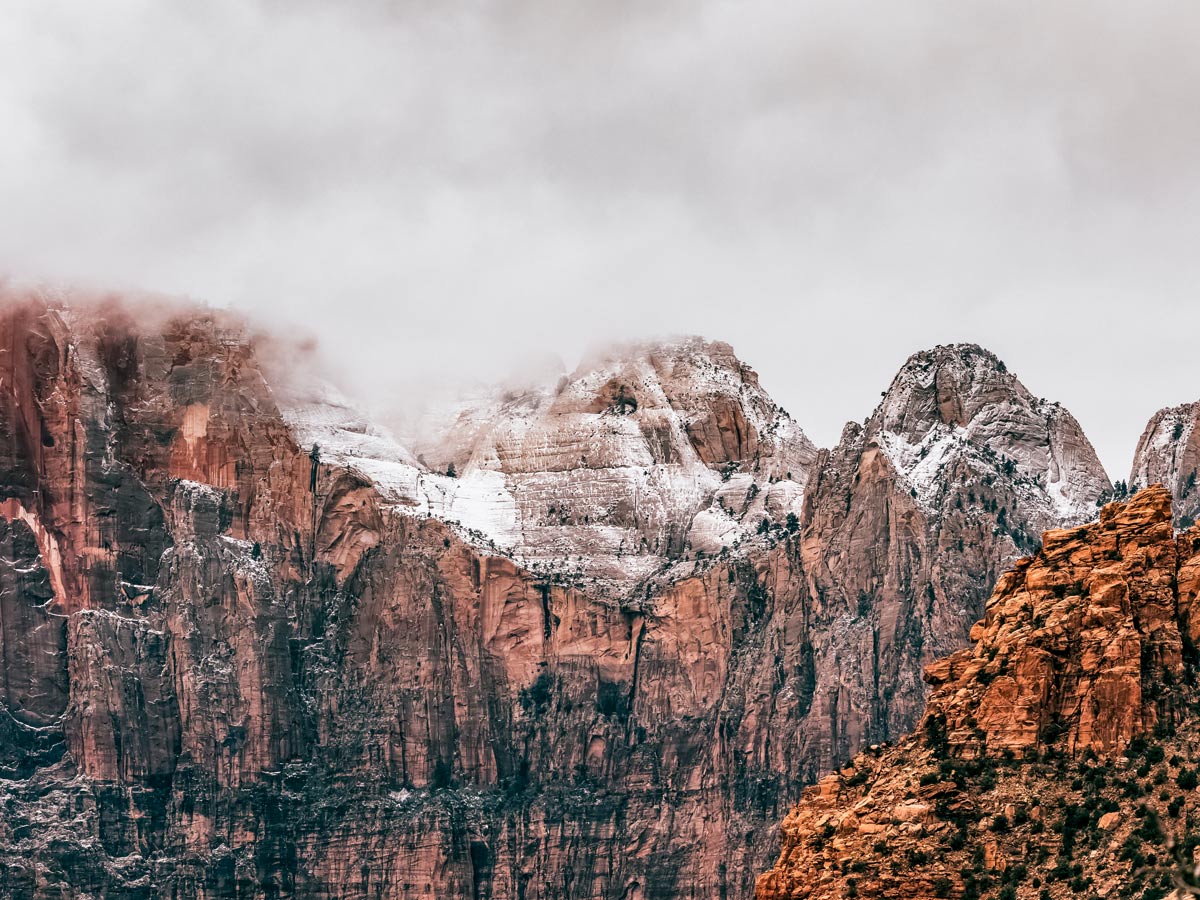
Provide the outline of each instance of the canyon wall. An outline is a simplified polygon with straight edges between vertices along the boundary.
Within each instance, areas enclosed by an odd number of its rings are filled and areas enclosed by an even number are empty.
[[[6,306],[0,326],[0,549],[0,884],[10,897],[326,897],[667,898],[745,896],[777,850],[775,825],[807,784],[869,741],[900,735],[918,721],[924,696],[917,673],[941,648],[961,646],[995,575],[1047,520],[1067,520],[1108,487],[1073,419],[1040,404],[978,348],[941,348],[930,364],[916,357],[873,418],[819,456],[720,345],[643,352],[615,378],[582,374],[550,404],[572,423],[574,437],[530,440],[479,436],[455,478],[431,472],[339,401],[307,382],[305,360],[222,313],[113,303],[62,309],[33,298]],[[512,548],[468,483],[500,477],[499,491],[519,497],[555,468],[532,449],[583,439],[590,451],[604,431],[621,462],[615,487],[595,492],[605,467],[554,476],[541,516],[554,504],[553,547],[575,564],[539,568]],[[650,569],[617,565],[582,508],[617,516],[636,469],[688,473],[703,489],[660,526],[639,514],[606,525],[645,536]],[[645,465],[626,456],[657,449],[663,460]],[[723,528],[695,527],[711,510]]]

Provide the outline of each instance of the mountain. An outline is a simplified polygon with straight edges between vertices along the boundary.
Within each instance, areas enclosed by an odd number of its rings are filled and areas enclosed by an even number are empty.
[[[1160,410],[1150,420],[1138,443],[1129,480],[1129,488],[1160,483],[1169,489],[1173,498],[1177,524],[1188,528],[1200,515],[1200,489],[1197,485],[1197,473],[1200,468],[1200,429],[1195,428],[1200,414],[1200,402]]]
[[[454,438],[456,475],[434,471],[312,374],[310,357],[222,312],[121,302],[68,305],[36,298],[9,298],[0,316],[0,883],[12,897],[316,897],[667,898],[745,896],[778,851],[774,826],[807,784],[879,734],[892,737],[918,721],[920,668],[942,644],[962,645],[999,562],[1017,553],[1014,530],[1085,507],[1104,486],[1067,414],[1033,400],[989,355],[962,348],[934,351],[932,366],[907,365],[875,416],[819,455],[725,345],[692,340],[630,346],[587,362],[563,384],[513,397]],[[946,461],[921,482],[879,449],[892,433]],[[923,379],[960,398],[931,414]],[[989,383],[989,401],[967,402]]]
[[[864,424],[847,426],[838,445],[815,462],[802,518],[802,565],[813,606],[810,623],[818,665],[816,693],[819,710],[793,739],[808,748],[808,756],[825,770],[865,744],[897,738],[914,727],[925,705],[921,666],[964,645],[996,579],[1014,560],[1035,547],[1041,530],[1086,520],[1111,488],[1098,458],[1073,417],[1059,405],[1036,399],[995,356],[974,345],[952,345],[914,354],[902,367],[874,413]]]
[[[452,466],[458,477],[446,514],[478,529],[514,559],[548,576],[582,580],[590,590],[623,597],[643,590],[647,581],[668,572],[677,579],[698,556],[718,554],[754,537],[763,518],[783,524],[789,514],[798,515],[815,448],[793,420],[761,388],[755,371],[740,361],[728,344],[686,338],[615,346],[586,359],[573,374],[522,390],[508,390],[465,406],[437,445],[423,448],[421,455],[443,470]]]
[[[1006,897],[1165,897],[1177,867],[1170,848],[1189,862],[1195,845],[1197,731],[1196,641],[1200,634],[1200,529],[1177,536],[1172,528],[1170,494],[1156,485],[1127,502],[1105,505],[1097,523],[1046,533],[1042,549],[1003,575],[987,605],[986,616],[972,629],[973,644],[926,668],[925,678],[933,687],[920,729],[894,746],[875,745],[811,789],[783,823],[783,849],[775,867],[757,880],[759,900],[858,896],[904,898],[1001,896]]]
[[[779,783],[731,735],[769,746],[765,722],[732,720],[739,685],[760,672],[763,622],[778,597],[797,598],[794,543],[784,521],[752,539],[759,557],[731,553],[687,561],[690,572],[627,604],[530,571],[495,549],[491,538],[454,517],[463,480],[433,473],[307,371],[309,360],[225,314],[185,307],[165,309],[118,303],[64,308],[37,299],[8,303],[0,320],[3,550],[0,584],[0,767],[0,884],[14,898],[93,894],[111,897],[313,896],[671,897],[704,894],[713,883],[742,894],[766,860]],[[661,411],[665,446],[707,460],[693,475],[727,491],[741,468],[767,470],[776,438],[760,421],[721,404],[722,380],[714,413]],[[625,435],[623,422],[652,423],[658,399],[647,391],[644,418],[603,410],[578,415]],[[740,372],[730,395],[739,397],[752,376]]]

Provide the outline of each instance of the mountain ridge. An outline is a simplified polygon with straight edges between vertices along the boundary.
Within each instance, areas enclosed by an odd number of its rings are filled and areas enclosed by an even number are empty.
[[[776,853],[775,825],[804,785],[876,739],[894,738],[911,728],[925,704],[920,669],[944,645],[957,650],[980,611],[993,574],[1018,552],[1014,531],[1059,513],[973,444],[934,475],[964,488],[942,508],[922,504],[861,425],[790,474],[787,443],[767,429],[780,413],[740,361],[650,351],[632,363],[587,370],[559,399],[569,422],[584,423],[573,445],[620,458],[630,447],[702,481],[705,504],[672,520],[680,555],[636,589],[607,590],[572,565],[539,572],[455,510],[456,495],[471,475],[435,473],[309,371],[309,357],[238,325],[235,317],[184,309],[149,318],[108,310],[8,306],[0,320],[0,424],[7,454],[0,567],[5,771],[19,777],[1,783],[0,878],[39,898],[62,887],[139,899],[170,891],[179,899],[298,893],[317,896],[671,899],[680,896],[745,895]],[[556,500],[557,554],[595,526]],[[1003,456],[1049,460],[1050,431]],[[541,442],[491,443],[539,451],[534,476],[582,473],[542,465]],[[706,513],[737,524],[729,540],[694,520]]]

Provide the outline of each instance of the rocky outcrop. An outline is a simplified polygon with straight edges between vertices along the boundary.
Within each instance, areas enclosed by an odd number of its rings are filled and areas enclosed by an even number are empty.
[[[1130,489],[1157,483],[1165,485],[1172,494],[1177,525],[1188,528],[1200,515],[1200,486],[1197,481],[1200,464],[1200,430],[1196,427],[1200,412],[1200,402],[1159,410],[1150,420],[1138,443],[1128,485]],[[1126,486],[1118,484],[1118,491]]]
[[[977,896],[990,889],[1015,897],[1067,896],[1088,890],[1107,897],[1119,886],[1123,896],[1165,896],[1174,863],[1167,849],[1170,838],[1188,859],[1196,842],[1184,833],[1197,807],[1195,759],[1200,743],[1195,727],[1195,652],[1191,637],[1200,553],[1200,530],[1175,537],[1168,491],[1156,485],[1123,504],[1108,504],[1095,524],[1045,534],[1043,550],[1003,575],[972,634],[974,645],[928,667],[925,676],[934,687],[921,728],[894,748],[876,746],[810,790],[783,823],[783,850],[774,869],[759,878],[755,895],[762,900],[855,896],[908,898]]]
[[[1177,589],[1177,549],[1172,527],[1170,495],[1160,485],[1143,491],[1127,504],[1106,505],[1097,524],[1072,530],[1047,532],[1039,555],[1022,560],[999,580],[983,621],[972,630],[974,645],[928,667],[924,677],[936,688],[927,715],[930,728],[944,729],[950,754],[961,757],[1023,755],[1038,749],[1051,729],[1072,756],[1090,750],[1106,754],[1123,748],[1137,735],[1149,733],[1160,720],[1171,720],[1170,698],[1160,691],[1183,668],[1183,645]]]
[[[879,733],[890,734],[915,718],[919,666],[942,640],[940,627],[975,615],[949,584],[978,591],[1009,548],[995,518],[1001,500],[1019,525],[1014,473],[966,438],[965,462],[933,478],[978,478],[955,532],[930,511],[936,491],[914,497],[903,471],[857,430],[809,476],[810,445],[724,346],[683,342],[592,365],[521,414],[474,435],[457,477],[433,472],[306,373],[305,359],[221,313],[115,305],[64,309],[36,300],[8,305],[0,322],[0,616],[0,884],[12,897],[339,897],[654,898],[745,896],[775,852],[773,825],[807,782]],[[505,547],[498,510],[522,507],[519,547]],[[571,566],[547,565],[570,547]]]

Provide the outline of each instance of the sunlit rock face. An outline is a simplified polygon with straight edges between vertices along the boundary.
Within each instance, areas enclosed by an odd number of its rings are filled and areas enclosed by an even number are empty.
[[[1200,403],[1190,403],[1160,410],[1152,417],[1138,443],[1128,485],[1129,490],[1158,483],[1167,487],[1173,499],[1176,524],[1189,527],[1200,515],[1200,432],[1196,422],[1200,417]]]
[[[1017,540],[998,523],[1000,503],[1019,528],[1040,458],[1069,470],[1055,450],[974,443],[919,483],[879,448],[878,426],[853,427],[836,450],[818,454],[726,346],[690,340],[622,348],[460,432],[462,451],[433,471],[311,374],[308,359],[221,313],[112,303],[68,309],[29,299],[8,303],[0,320],[0,707],[0,883],[15,897],[338,897],[655,898],[746,896],[778,850],[775,825],[806,784],[880,733],[897,734],[920,714],[919,668],[938,647],[966,643],[964,624]],[[1086,483],[1058,477],[1069,504],[1091,503]],[[895,431],[917,446],[946,422]]]

